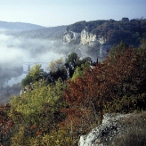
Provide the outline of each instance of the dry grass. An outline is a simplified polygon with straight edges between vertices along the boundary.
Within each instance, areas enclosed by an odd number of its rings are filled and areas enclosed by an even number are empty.
[[[133,114],[129,117],[128,117],[123,121],[121,121],[122,126],[123,124],[124,129],[128,129],[124,132],[124,134],[119,135],[115,138],[113,140],[110,145],[119,146],[146,146],[146,112],[143,112],[139,114]],[[114,140],[114,144],[113,142]]]

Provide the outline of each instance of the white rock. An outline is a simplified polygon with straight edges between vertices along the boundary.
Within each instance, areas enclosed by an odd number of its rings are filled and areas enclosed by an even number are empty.
[[[80,39],[80,33],[76,33],[72,31],[67,31],[69,32],[65,32],[63,38],[63,43],[65,44],[69,43],[74,40]]]
[[[65,32],[63,36],[63,43],[66,44],[67,44],[75,40],[79,40],[78,39],[80,40],[80,44],[85,45],[93,46],[97,44],[101,44],[101,45],[106,43],[106,39],[103,37],[97,36],[94,34],[90,33],[84,29],[81,33],[77,33],[72,31]]]
[[[105,44],[106,43],[106,39],[103,38],[105,37],[102,37],[98,36],[98,37],[94,34],[90,33],[84,29],[81,33],[81,39],[80,44],[86,45],[89,44],[87,45],[92,46],[98,44]]]
[[[126,115],[120,114],[108,114],[108,113],[103,116],[102,124],[97,127],[93,129],[92,130],[89,134],[80,136],[80,140],[79,141],[78,146],[107,146],[109,141],[119,133],[120,133],[121,130],[122,132],[121,126],[118,122],[118,121],[127,117],[131,115],[132,114],[124,114]]]

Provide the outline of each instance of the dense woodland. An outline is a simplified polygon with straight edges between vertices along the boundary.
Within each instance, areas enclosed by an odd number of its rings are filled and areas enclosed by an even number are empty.
[[[98,36],[103,37],[108,41],[105,43],[110,44],[118,44],[122,41],[129,45],[131,45],[138,46],[142,38],[146,38],[146,19],[134,19],[130,20],[127,18],[122,18],[122,20],[118,21],[116,21],[112,19],[108,20],[104,20],[90,21],[89,22],[83,21],[77,22],[67,27],[67,31],[72,31],[80,33],[83,29],[86,29],[87,31],[97,35]]]
[[[76,53],[72,53],[66,58],[65,63],[60,58],[54,62],[51,62],[49,66],[51,70],[50,73],[45,73],[41,66],[42,65],[37,65],[32,68],[26,77],[22,81],[22,85],[24,88],[23,92],[20,96],[16,96],[12,98],[9,104],[1,105],[0,110],[0,144],[4,146],[46,146],[73,146],[77,145],[80,135],[86,134],[93,128],[98,126],[102,119],[103,114],[109,112],[116,112],[125,113],[140,112],[146,110],[146,40],[142,40],[140,46],[136,48],[127,45],[121,42],[121,43],[113,47],[109,52],[107,50],[107,56],[104,61],[93,63],[90,58],[80,59]],[[67,68],[69,72],[69,76],[66,70]],[[70,67],[73,65],[72,70]]]

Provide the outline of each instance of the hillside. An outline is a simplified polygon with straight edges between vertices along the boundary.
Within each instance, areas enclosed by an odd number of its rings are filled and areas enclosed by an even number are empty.
[[[0,145],[11,146],[28,146],[32,145],[45,146],[57,146],[61,145],[66,146],[82,146],[94,144],[97,145],[113,143],[117,146],[123,145],[123,141],[126,146],[135,146],[130,143],[138,143],[137,146],[146,141],[144,124],[146,117],[145,113],[146,109],[146,40],[141,38],[145,38],[145,20],[130,20],[125,18],[120,21],[111,20],[102,20],[90,22],[81,22],[68,26],[62,26],[50,28],[43,28],[34,30],[7,32],[15,37],[18,43],[17,50],[27,49],[29,53],[24,53],[22,57],[16,58],[16,62],[25,56],[31,54],[30,58],[37,57],[48,61],[51,54],[47,54],[50,48],[60,54],[64,51],[68,56],[64,60],[61,58],[50,62],[49,67],[49,72],[47,72],[38,64],[33,66],[25,77],[21,82],[22,89],[20,93],[12,97],[7,105],[0,105],[0,130],[1,138]],[[4,102],[6,96],[12,95],[20,90],[20,84],[11,87],[0,88],[0,96]],[[97,58],[108,48],[106,56],[102,62]],[[46,44],[46,48],[43,46],[52,39],[58,42],[56,46]],[[85,56],[95,54],[97,61],[95,62],[89,57],[84,57],[82,52],[86,53]],[[14,49],[16,44],[12,37],[5,42],[12,39],[12,46],[6,46],[10,49]],[[7,74],[2,72],[5,70],[1,67],[1,78],[4,79]],[[66,52],[77,51],[81,54],[73,53],[67,54]],[[21,73],[22,69],[18,68],[16,72]],[[7,71],[11,75],[13,75],[13,70]],[[131,45],[136,46],[140,43],[141,39],[141,44],[137,47],[131,47]],[[111,25],[109,30],[107,28],[111,21]],[[43,51],[46,56],[41,57]],[[143,139],[137,141],[138,136]],[[127,117],[126,113],[131,116]],[[12,65],[12,61],[8,64]],[[120,42],[118,45],[113,45]],[[107,29],[108,31],[101,31]],[[126,42],[126,44],[120,41]],[[11,55],[9,55],[9,61]],[[140,130],[136,130],[140,127]],[[120,117],[125,117],[124,119]]]
[[[17,22],[12,22],[0,21],[0,31],[16,31],[29,30],[36,29],[45,28],[42,26],[29,23]]]
[[[10,32],[6,34],[14,35],[15,37],[19,37],[32,38],[36,38],[43,39],[41,38],[46,39],[44,38],[58,39],[58,38],[62,39],[63,34],[65,31],[67,27],[68,26],[60,26],[56,27],[51,27],[45,28],[41,28],[30,30],[23,31],[17,32]]]
[[[54,39],[58,38],[62,39],[62,38],[66,33],[64,32],[73,32],[70,37],[74,40],[79,39],[74,42],[79,44],[80,40],[77,34],[83,34],[82,33],[84,29],[89,35],[91,34],[96,36],[96,39],[101,38],[105,40],[104,44],[109,45],[113,45],[118,44],[122,41],[128,45],[132,45],[137,47],[140,43],[141,38],[146,38],[146,19],[134,19],[130,20],[127,18],[122,18],[121,20],[117,21],[112,19],[108,20],[98,20],[86,22],[86,21],[75,22],[75,23],[68,26],[49,27],[47,28],[37,25],[27,23],[15,22],[8,22],[0,21],[0,30],[15,31],[22,31],[20,32],[9,32],[8,34],[14,35],[17,37],[38,38],[50,38]],[[73,38],[76,36],[77,35],[77,38]]]
[[[10,49],[17,47],[21,50],[27,50],[27,53],[22,55],[21,59],[19,61],[23,58],[27,58],[29,53],[31,57],[26,60],[28,61],[32,59],[36,60],[35,55],[40,59],[42,55],[46,56],[46,51],[49,57],[49,50],[53,51],[58,54],[68,55],[71,52],[76,52],[81,58],[88,57],[92,58],[93,61],[99,60],[103,60],[107,54],[107,51],[111,49],[114,45],[118,44],[122,41],[130,46],[137,47],[140,43],[141,38],[146,38],[146,19],[136,19],[130,20],[127,18],[123,18],[119,21],[113,20],[99,20],[86,22],[86,21],[77,22],[68,26],[62,26],[45,28],[37,25],[25,23],[20,23],[0,22],[0,27],[2,30],[2,27],[8,30],[14,30],[16,31],[8,31],[4,34],[14,36],[14,41],[7,39],[6,43],[10,43],[6,46]],[[8,80],[13,74],[11,72],[12,69],[5,73],[2,73],[7,69],[2,68],[3,72],[1,72],[0,80],[4,82],[7,78],[7,74],[9,76]],[[19,41],[19,45],[14,43],[16,40]],[[3,93],[8,90],[3,90],[2,94]],[[15,69],[17,74],[19,72]],[[5,94],[6,96],[12,94]],[[46,59],[43,57],[44,61]]]
[[[90,22],[83,21],[77,22],[68,26],[67,29],[68,33],[70,31],[72,31],[76,33],[82,33],[83,30],[85,30],[91,34],[97,35],[96,36],[96,38],[101,37],[102,37],[106,40],[106,44],[118,44],[122,41],[127,44],[130,45],[138,46],[140,43],[140,39],[142,38],[146,38],[146,19],[134,19],[130,20],[127,18],[123,18],[119,21],[114,20],[112,19],[108,20],[104,20],[88,21]]]
[[[143,40],[141,45],[136,49],[128,46],[123,43],[119,44],[110,50],[106,59],[102,62],[91,63],[91,59],[87,58],[82,59],[75,53],[71,53],[64,62],[60,59],[50,63],[50,72],[46,73],[41,67],[41,65],[37,65],[31,68],[29,72],[22,82],[24,88],[22,94],[11,99],[10,103],[4,106],[0,106],[0,129],[2,137],[0,144],[8,146],[22,146],[20,145],[28,146],[32,145],[45,146],[55,146],[59,145],[68,146],[84,146],[93,144],[97,146],[100,145],[107,146],[107,143],[113,143],[108,146],[123,146],[123,141],[125,146],[141,146],[145,145],[146,138],[145,136],[146,126],[144,126],[146,117],[146,91],[146,58],[145,60],[146,52],[146,40]],[[114,113],[112,114],[106,114],[108,113]],[[118,113],[123,113],[122,115]]]

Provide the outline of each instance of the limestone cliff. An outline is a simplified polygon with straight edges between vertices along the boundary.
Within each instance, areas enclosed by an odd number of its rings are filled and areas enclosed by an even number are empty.
[[[81,33],[77,33],[72,31],[65,32],[63,36],[63,43],[69,43],[73,41],[80,40],[80,44],[82,45],[86,45],[93,46],[100,44],[102,45],[106,43],[106,39],[103,37],[97,36],[94,34],[90,33],[84,29],[84,30],[81,31]]]
[[[79,39],[80,39],[80,33],[76,33],[72,31],[67,31],[69,32],[65,32],[63,36],[63,43],[65,44],[69,43],[73,41],[75,41]]]
[[[106,43],[106,39],[104,39],[104,37],[97,36],[94,34],[90,33],[84,29],[81,33],[80,44],[87,45],[88,43],[89,46],[93,46],[99,44],[105,44]]]
[[[97,57],[102,59],[106,54],[106,50],[108,50],[112,47],[111,46],[110,44],[106,44],[106,39],[102,36],[98,35],[98,36],[87,31],[87,30],[84,29],[80,32],[82,33],[78,33],[71,31],[66,31],[63,36],[63,44],[67,44],[72,46],[72,47],[76,48],[76,51],[80,52],[81,56],[88,57],[86,56],[90,57],[89,56],[94,60],[98,59],[97,58]]]

